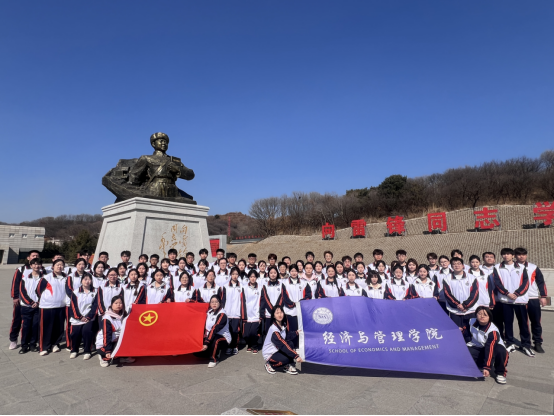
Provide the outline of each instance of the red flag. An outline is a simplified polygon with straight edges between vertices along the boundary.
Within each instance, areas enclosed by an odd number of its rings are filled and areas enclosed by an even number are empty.
[[[129,316],[124,320],[119,341],[112,355],[119,357],[155,356],[178,355],[202,351],[208,303],[165,303],[163,304],[139,304],[133,305]]]

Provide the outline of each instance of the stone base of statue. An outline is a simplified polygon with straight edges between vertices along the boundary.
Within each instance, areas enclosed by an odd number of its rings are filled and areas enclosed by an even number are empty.
[[[103,207],[103,223],[95,254],[95,261],[98,257],[100,252],[105,251],[109,253],[109,264],[114,268],[120,261],[120,253],[124,250],[131,250],[131,260],[135,267],[138,263],[138,257],[142,254],[152,255],[156,254],[160,255],[160,260],[168,256],[168,251],[173,248],[177,250],[178,257],[184,257],[188,251],[195,253],[195,264],[199,259],[199,249],[206,248],[210,253],[207,259],[212,261],[207,223],[208,207],[153,199],[137,197]]]

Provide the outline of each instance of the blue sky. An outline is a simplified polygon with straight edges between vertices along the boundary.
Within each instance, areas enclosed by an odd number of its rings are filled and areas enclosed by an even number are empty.
[[[170,135],[169,154],[178,156],[197,173],[193,182],[179,181],[179,186],[211,209],[210,214],[248,210],[252,200],[297,191],[337,192],[376,185],[391,174],[421,176],[455,167],[525,155],[533,157],[554,146],[554,2],[548,1],[317,1],[136,1],[131,2],[9,1],[0,2],[0,124],[2,131],[0,221],[15,222],[62,214],[101,213],[101,207],[113,203],[115,197],[101,185],[101,177],[121,159],[152,153],[148,136],[160,130]]]

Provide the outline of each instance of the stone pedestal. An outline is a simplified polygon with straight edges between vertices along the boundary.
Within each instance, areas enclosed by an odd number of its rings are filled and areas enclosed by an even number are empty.
[[[103,223],[95,254],[95,261],[101,251],[109,252],[109,264],[114,268],[120,261],[120,253],[124,250],[131,250],[131,260],[136,267],[138,263],[138,257],[142,254],[159,254],[160,260],[166,257],[169,249],[174,248],[179,252],[178,257],[184,257],[186,252],[193,252],[195,256],[195,264],[199,259],[198,251],[203,247],[209,250],[208,260],[212,261],[207,224],[208,207],[196,205],[178,203],[145,198],[133,198],[128,200],[103,207]]]

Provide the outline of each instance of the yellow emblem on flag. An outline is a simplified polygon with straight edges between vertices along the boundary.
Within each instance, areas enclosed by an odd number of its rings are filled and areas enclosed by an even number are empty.
[[[158,318],[158,314],[154,311],[150,310],[143,313],[139,316],[139,322],[144,326],[150,326],[157,322]]]

